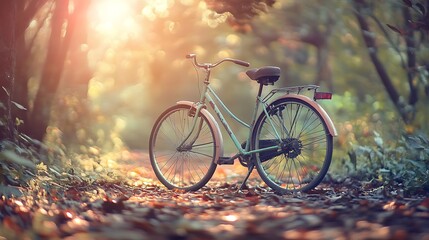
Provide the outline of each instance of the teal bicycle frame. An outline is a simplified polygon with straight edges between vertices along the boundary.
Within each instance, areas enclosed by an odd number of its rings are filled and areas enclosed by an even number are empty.
[[[263,111],[270,123],[277,139],[281,142],[281,138],[274,125],[269,115],[265,104],[267,100],[261,99],[262,88],[261,84],[256,100],[256,104],[253,112],[252,123],[249,125],[240,119],[229,110],[209,84],[210,69],[208,69],[204,83],[204,87],[201,96],[200,101],[193,106],[195,109],[194,117],[193,124],[190,131],[178,148],[182,148],[184,149],[193,145],[200,133],[202,121],[200,122],[195,135],[187,145],[186,143],[191,137],[197,125],[198,117],[200,110],[206,107],[206,101],[207,101],[220,120],[231,139],[239,152],[229,159],[234,159],[241,155],[246,156],[248,155],[265,151],[281,149],[281,146],[273,146],[249,151],[252,138],[253,127],[255,127],[256,119],[260,104],[262,107]],[[249,134],[247,139],[245,148],[243,148],[227,121],[214,100],[213,101],[212,95],[227,114],[240,124],[249,129]],[[289,134],[286,128],[286,134]]]

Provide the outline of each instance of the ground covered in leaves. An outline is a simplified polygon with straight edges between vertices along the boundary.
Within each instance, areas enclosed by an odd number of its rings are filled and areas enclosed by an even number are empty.
[[[423,195],[404,196],[400,189],[388,189],[375,182],[362,182],[349,179],[339,182],[325,182],[311,192],[279,196],[263,185],[257,175],[252,176],[247,188],[239,191],[240,180],[244,175],[232,174],[231,169],[218,169],[219,174],[205,187],[199,191],[190,193],[167,190],[152,177],[145,167],[137,168],[129,167],[128,181],[78,181],[69,177],[67,184],[51,182],[26,189],[21,189],[22,195],[18,197],[1,197],[0,202],[0,239],[223,239],[408,239],[429,239],[429,198]]]

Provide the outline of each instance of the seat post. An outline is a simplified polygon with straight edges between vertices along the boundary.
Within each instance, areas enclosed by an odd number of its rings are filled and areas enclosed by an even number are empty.
[[[261,82],[259,88],[258,93],[258,97],[260,97],[262,93],[263,88],[263,84]]]

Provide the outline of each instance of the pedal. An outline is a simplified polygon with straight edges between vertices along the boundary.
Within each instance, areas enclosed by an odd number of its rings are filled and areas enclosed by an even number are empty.
[[[229,157],[220,157],[218,160],[218,164],[221,165],[233,165],[234,163],[234,159]]]

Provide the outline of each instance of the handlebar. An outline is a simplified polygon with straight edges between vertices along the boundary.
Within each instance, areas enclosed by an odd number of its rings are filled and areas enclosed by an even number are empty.
[[[228,58],[223,59],[213,64],[209,63],[199,64],[196,59],[196,54],[188,54],[187,53],[186,58],[191,59],[193,59],[193,62],[195,66],[207,69],[213,68],[224,62],[228,61],[245,67],[249,67],[250,65],[250,63],[240,60],[236,59]]]

